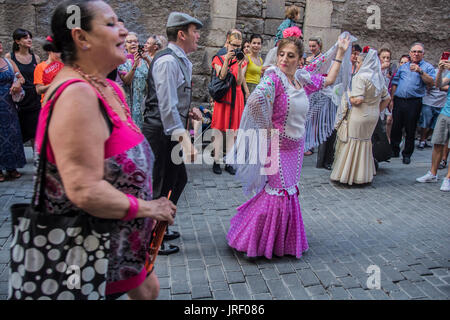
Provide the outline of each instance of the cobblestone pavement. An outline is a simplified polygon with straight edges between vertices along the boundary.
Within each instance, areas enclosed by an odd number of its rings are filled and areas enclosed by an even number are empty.
[[[231,218],[235,213],[236,208],[246,200],[239,186],[226,171],[221,176],[213,175],[211,168],[206,166],[192,166],[188,167],[189,183],[180,201],[176,224],[170,228],[181,232],[181,238],[170,242],[180,246],[181,250],[178,254],[158,257],[156,269],[161,288],[159,299],[253,299],[257,300],[274,299],[450,299],[450,194],[439,191],[440,184],[421,184],[414,182],[416,178],[426,173],[429,168],[431,157],[431,148],[423,151],[416,150],[409,166],[403,165],[400,159],[394,159],[389,163],[382,163],[372,185],[351,187],[330,183],[329,178],[330,171],[315,168],[315,156],[305,158],[300,195],[300,201],[310,249],[300,260],[291,257],[250,260],[228,247],[225,239]],[[32,194],[32,166],[29,158],[27,167],[23,170],[24,176],[19,181],[0,183],[0,299],[6,299],[8,278],[9,246],[11,239],[11,224],[8,208],[12,203],[30,201]],[[370,265],[377,265],[381,271],[381,289],[367,289],[367,282],[370,274],[366,272]],[[440,176],[444,175],[445,170],[440,170]],[[30,158],[30,148],[26,150]]]

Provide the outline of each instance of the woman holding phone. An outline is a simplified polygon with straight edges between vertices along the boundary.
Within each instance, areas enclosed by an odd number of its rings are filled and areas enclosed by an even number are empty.
[[[126,49],[128,53],[128,60],[118,68],[119,74],[124,84],[124,88],[126,93],[127,102],[131,109],[132,118],[138,127],[142,129],[143,120],[143,116],[141,107],[145,99],[147,91],[147,80],[149,68],[151,62],[148,55],[144,55],[140,48],[138,38],[136,33],[130,32],[126,38]]]

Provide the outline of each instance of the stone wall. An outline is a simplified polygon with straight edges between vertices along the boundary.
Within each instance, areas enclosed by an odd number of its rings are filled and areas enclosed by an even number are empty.
[[[137,0],[106,0],[125,21],[128,29],[137,33],[143,43],[150,34],[165,34],[165,24],[170,11],[181,11],[189,13],[204,22],[205,26],[202,30],[199,50],[189,56],[194,65],[194,104],[202,103],[208,100],[207,88],[211,67],[211,58],[224,43],[227,30],[236,27],[242,31],[247,38],[253,33],[260,33],[264,38],[263,55],[273,46],[273,37],[278,26],[284,18],[285,8],[293,4],[301,8],[301,18],[298,24],[303,30],[306,41],[309,37],[318,35],[323,37],[325,50],[333,44],[341,31],[346,30],[357,36],[361,45],[370,45],[377,48],[388,47],[393,51],[393,56],[396,60],[401,54],[408,53],[410,44],[416,41],[422,41],[426,47],[426,60],[436,64],[442,52],[449,49],[448,26],[450,22],[447,0],[422,1],[418,0],[238,0],[171,0],[159,1]],[[48,34],[50,29],[51,13],[60,0],[0,0],[0,36],[6,52],[11,49],[11,35],[15,28],[22,27],[34,33],[34,49],[41,57],[45,58],[40,47]],[[370,15],[367,11],[368,5],[378,5],[381,9],[381,29],[372,31],[365,25]]]
[[[262,53],[265,54],[275,45],[273,39],[281,22],[285,19],[285,9],[291,5],[295,5],[299,7],[301,11],[300,16],[300,20],[297,25],[301,28],[303,28],[303,24],[306,2],[306,0],[296,0],[292,1],[278,0],[239,0],[238,5],[236,27],[243,32],[245,38],[249,38],[253,33],[262,35],[263,41]]]
[[[357,36],[361,45],[368,45],[378,48],[387,47],[392,50],[394,59],[399,59],[402,54],[409,54],[410,45],[418,41],[424,43],[426,52],[425,59],[436,66],[441,56],[442,52],[450,50],[450,38],[449,33],[450,15],[448,0],[431,0],[427,1],[417,0],[366,0],[350,1],[334,0],[331,26],[349,31]],[[381,10],[381,30],[370,30],[367,26],[367,20],[371,14],[366,11],[369,5],[377,5]]]

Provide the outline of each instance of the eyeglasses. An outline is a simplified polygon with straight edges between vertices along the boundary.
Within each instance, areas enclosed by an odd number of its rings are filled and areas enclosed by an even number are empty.
[[[411,53],[416,54],[420,54],[425,53],[423,51],[419,50],[413,50],[415,51],[410,51]]]
[[[235,48],[240,48],[241,46],[241,44],[236,44],[230,43],[228,44]]]

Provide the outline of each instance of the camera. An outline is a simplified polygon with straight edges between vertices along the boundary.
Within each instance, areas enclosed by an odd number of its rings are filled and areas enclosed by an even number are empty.
[[[144,45],[139,45],[138,48],[138,54],[141,56],[143,56],[144,52]]]
[[[241,50],[242,49],[234,49],[233,51],[236,57],[236,59],[240,61],[244,59],[245,55],[244,54]]]

